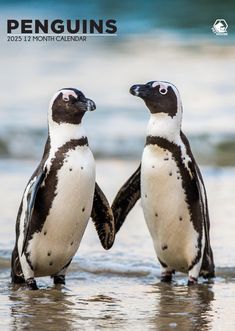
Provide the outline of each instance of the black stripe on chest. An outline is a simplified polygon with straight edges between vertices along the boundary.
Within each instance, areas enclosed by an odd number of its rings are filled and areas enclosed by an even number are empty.
[[[155,136],[147,136],[146,141],[146,145],[156,145],[162,148],[169,151],[172,155],[172,157],[175,161],[180,173],[182,180],[182,187],[184,191],[186,198],[186,202],[188,206],[191,221],[192,221],[195,230],[201,235],[202,233],[202,216],[199,201],[199,194],[196,182],[197,178],[195,178],[193,169],[192,162],[188,162],[188,166],[193,175],[192,178],[189,171],[185,165],[184,160],[180,146],[176,145],[175,143],[171,142],[164,138]]]
[[[52,158],[50,169],[44,181],[44,185],[39,189],[35,203],[34,211],[32,217],[30,227],[30,233],[32,238],[33,233],[37,232],[41,232],[42,229],[50,210],[52,206],[53,201],[56,195],[56,191],[58,183],[58,179],[57,176],[58,172],[62,167],[64,163],[68,151],[75,150],[79,146],[88,146],[88,141],[86,137],[83,137],[79,139],[73,139],[67,142],[62,146],[58,148],[53,159]],[[46,233],[43,234],[46,235]]]

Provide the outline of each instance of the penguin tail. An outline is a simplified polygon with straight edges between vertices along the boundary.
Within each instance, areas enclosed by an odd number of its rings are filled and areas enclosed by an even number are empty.
[[[25,278],[24,280],[22,269],[21,267],[17,249],[16,246],[13,250],[12,254],[11,263],[11,279],[13,284],[20,284],[25,283]]]
[[[208,247],[208,249],[205,249],[203,258],[202,265],[200,272],[200,276],[201,276],[206,279],[213,278],[215,277],[215,267],[214,263],[213,254],[211,247]]]

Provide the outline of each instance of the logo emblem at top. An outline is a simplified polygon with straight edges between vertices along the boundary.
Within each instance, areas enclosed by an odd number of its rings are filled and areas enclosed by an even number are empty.
[[[228,34],[227,30],[228,26],[228,25],[225,19],[216,19],[216,20],[213,25],[212,30],[216,35],[223,36],[227,36]]]

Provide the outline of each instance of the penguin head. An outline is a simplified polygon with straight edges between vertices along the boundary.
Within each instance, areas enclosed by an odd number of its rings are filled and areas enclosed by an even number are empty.
[[[49,110],[51,114],[51,118],[53,122],[60,124],[64,123],[71,124],[80,124],[83,116],[87,110],[92,111],[96,109],[95,103],[91,100],[85,97],[85,95],[80,91],[74,88],[64,88],[60,90],[52,97]]]
[[[172,84],[167,82],[159,81],[152,81],[145,84],[141,84],[133,85],[130,89],[130,93],[135,96],[142,98],[152,114],[160,113],[164,113],[168,115],[173,118],[177,113],[182,111],[180,96],[178,91],[176,87]]]

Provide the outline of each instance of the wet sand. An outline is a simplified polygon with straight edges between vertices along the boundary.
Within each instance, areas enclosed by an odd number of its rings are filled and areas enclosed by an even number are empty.
[[[2,330],[19,330],[23,329],[36,330],[97,330],[101,329],[132,330],[235,330],[235,261],[234,250],[235,246],[233,225],[235,210],[235,168],[217,168],[207,167],[202,169],[208,193],[211,218],[211,235],[215,258],[217,277],[211,284],[200,279],[199,284],[190,288],[186,287],[187,277],[182,274],[177,274],[172,285],[160,283],[160,270],[144,220],[140,202],[136,206],[129,216],[117,237],[113,249],[107,252],[102,249],[95,231],[93,224],[89,224],[84,236],[79,250],[68,273],[66,287],[55,288],[50,278],[38,278],[39,291],[31,292],[24,288],[13,288],[10,284],[10,254],[14,241],[14,224],[18,207],[24,187],[36,164],[36,161],[7,161],[1,160],[0,165],[1,190],[0,195],[1,202],[0,265],[0,325]],[[111,201],[122,183],[138,167],[138,162],[113,160],[97,162],[97,180]]]

